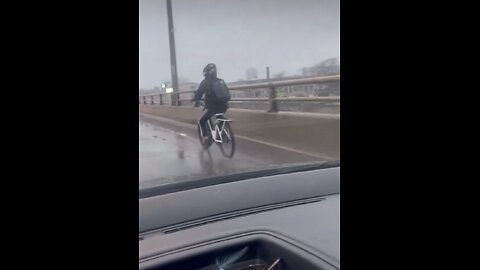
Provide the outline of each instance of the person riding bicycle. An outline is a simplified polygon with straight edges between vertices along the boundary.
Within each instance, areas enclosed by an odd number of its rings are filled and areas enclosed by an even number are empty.
[[[202,114],[198,122],[201,128],[203,140],[206,141],[209,137],[209,131],[206,130],[206,122],[214,115],[220,113],[225,113],[228,108],[228,103],[230,99],[230,94],[228,88],[223,80],[217,77],[217,72],[216,65],[212,63],[208,63],[203,70],[204,78],[200,84],[198,89],[195,94],[191,102],[195,102],[195,107],[199,107],[199,102],[203,95],[205,95],[205,106]]]

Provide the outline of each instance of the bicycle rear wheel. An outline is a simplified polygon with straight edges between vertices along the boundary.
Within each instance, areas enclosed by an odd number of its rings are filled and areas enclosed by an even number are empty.
[[[223,143],[220,143],[219,146],[223,155],[228,158],[232,158],[234,154],[235,150],[235,139],[234,135],[233,130],[228,122],[226,122],[222,132],[222,137]]]

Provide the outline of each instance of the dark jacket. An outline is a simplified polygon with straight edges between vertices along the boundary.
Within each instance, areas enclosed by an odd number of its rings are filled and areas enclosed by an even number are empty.
[[[196,92],[194,97],[192,101],[195,101],[197,105],[202,96],[205,95],[205,108],[210,109],[220,107],[228,107],[228,102],[215,102],[212,98],[211,94],[213,89],[212,88],[212,83],[213,81],[219,79],[215,77],[205,77],[205,79],[201,82],[197,91]]]

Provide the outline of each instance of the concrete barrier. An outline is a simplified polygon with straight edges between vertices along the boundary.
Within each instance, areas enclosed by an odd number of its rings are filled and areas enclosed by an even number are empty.
[[[241,109],[236,109],[230,108],[225,115],[233,120],[232,126],[236,135],[247,137],[251,139],[265,142],[293,149],[328,159],[340,159],[340,115],[334,115],[311,113],[287,112],[267,113],[269,112]],[[201,113],[202,109],[193,107],[185,107],[150,105],[139,104],[139,111],[142,113],[150,114],[195,125]]]

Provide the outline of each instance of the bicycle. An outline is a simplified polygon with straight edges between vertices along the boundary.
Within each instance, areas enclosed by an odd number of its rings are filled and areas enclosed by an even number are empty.
[[[208,138],[205,142],[203,139],[200,124],[197,125],[199,139],[204,149],[208,149],[215,141],[220,149],[223,155],[228,158],[232,158],[234,154],[235,150],[235,139],[234,135],[233,130],[230,124],[232,120],[225,117],[223,113],[216,114],[206,121],[206,130],[210,131],[208,135]]]

